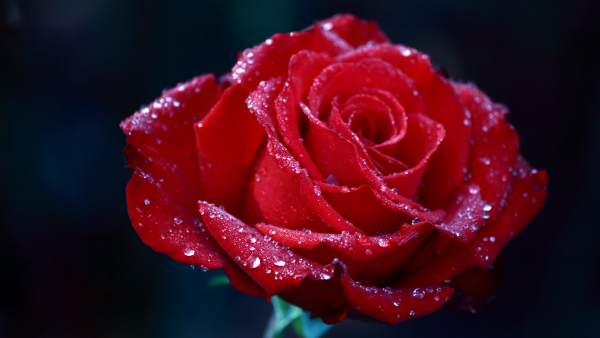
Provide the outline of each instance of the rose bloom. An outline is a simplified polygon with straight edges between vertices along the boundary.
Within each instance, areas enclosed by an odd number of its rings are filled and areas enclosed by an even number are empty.
[[[126,188],[129,216],[136,231],[145,244],[179,262],[209,269],[223,269],[233,286],[242,292],[266,298],[277,295],[332,324],[351,315],[368,316],[391,324],[430,313],[445,305],[457,289],[468,295],[487,289],[485,276],[502,248],[539,212],[546,196],[547,174],[531,168],[520,155],[518,135],[506,119],[507,108],[492,101],[473,85],[449,81],[433,68],[428,56],[409,47],[391,44],[374,23],[341,14],[298,32],[274,35],[261,44],[241,53],[231,72],[216,80],[213,75],[203,75],[176,86],[120,124],[127,137],[126,155],[133,175]]]

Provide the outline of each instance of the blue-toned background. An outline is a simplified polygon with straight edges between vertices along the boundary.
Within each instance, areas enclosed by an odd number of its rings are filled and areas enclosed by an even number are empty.
[[[510,119],[520,133],[523,152],[536,167],[548,169],[550,177],[549,201],[541,214],[520,237],[508,246],[502,259],[503,283],[494,300],[482,307],[477,314],[447,310],[397,326],[348,321],[333,329],[328,337],[597,337],[600,331],[600,226],[598,219],[600,179],[600,4],[595,0],[538,1],[335,1],[313,0],[280,1],[0,0],[0,337],[147,337],[151,338],[260,337],[270,311],[269,303],[242,295],[227,287],[211,288],[206,283],[214,274],[177,264],[143,246],[131,228],[126,213],[123,189],[128,178],[121,152],[125,140],[117,126],[120,120],[177,82],[205,72],[224,73],[234,63],[236,52],[263,40],[275,32],[299,29],[337,12],[349,12],[378,21],[391,39],[431,53],[434,63],[446,69],[452,78],[474,81],[494,99],[511,107]]]

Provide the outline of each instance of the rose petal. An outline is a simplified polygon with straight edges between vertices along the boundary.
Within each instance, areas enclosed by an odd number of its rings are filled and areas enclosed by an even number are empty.
[[[259,224],[255,225],[261,232],[270,236],[279,242],[295,250],[304,256],[320,262],[327,263],[339,258],[344,262],[352,276],[364,282],[379,283],[387,280],[400,272],[402,268],[418,247],[431,231],[432,227],[428,223],[406,224],[399,230],[391,234],[375,236],[367,236],[359,234],[351,234],[344,232],[340,234],[321,233],[311,232],[304,230],[293,230],[266,224]]]
[[[340,280],[340,273],[336,271],[336,274],[327,280],[316,280],[309,278],[304,279],[298,286],[291,290],[282,292],[280,296],[287,301],[300,307],[306,311],[310,312],[311,316],[320,317],[326,323],[333,324],[345,319],[351,307],[343,291]]]
[[[285,290],[292,288],[302,282],[307,276],[314,279],[330,279],[334,272],[332,266],[324,266],[307,260],[285,247],[280,245],[254,228],[247,225],[222,209],[203,201],[198,202],[200,213],[208,231],[226,253],[237,263],[239,267],[270,295],[277,294]]]
[[[304,144],[314,162],[325,177],[333,175],[341,185],[356,186],[366,182],[359,167],[358,160],[359,154],[356,153],[355,147],[338,133],[327,126],[313,115],[308,109],[307,105],[301,104],[305,116],[307,121],[306,130],[304,137]]]
[[[391,233],[398,230],[402,224],[412,221],[413,217],[405,213],[404,210],[398,210],[385,205],[380,200],[366,184],[356,187],[351,188],[319,183],[324,196],[331,205],[344,217],[361,229],[366,233],[371,235],[379,233]]]
[[[519,153],[519,143],[518,136],[513,127],[506,121],[505,116],[507,112],[504,107],[494,103],[484,94],[472,85],[455,84],[454,87],[462,102],[472,114],[473,138],[474,143],[469,166],[470,168],[471,181],[481,187],[481,196],[494,208],[488,212],[489,219],[493,219],[501,207],[497,204],[507,195],[511,182],[511,172]]]
[[[452,295],[454,290],[452,288],[439,286],[427,288],[402,288],[396,289],[372,287],[366,286],[354,280],[348,274],[342,275],[342,285],[349,300],[353,305],[355,310],[363,314],[391,324],[395,324],[399,322],[428,314],[437,310],[443,306],[449,299]]]
[[[219,268],[224,263],[219,250],[204,231],[194,201],[199,197],[200,185],[198,178],[198,164],[194,144],[194,136],[192,124],[200,119],[210,108],[221,94],[212,75],[201,76],[164,93],[162,97],[121,123],[121,128],[127,136],[128,147],[127,152],[129,164],[135,170],[126,191],[129,216],[136,231],[145,244],[157,251],[168,255],[179,262],[211,268]]]
[[[366,42],[371,40],[380,41],[385,38],[373,23],[362,21],[350,16],[342,16],[320,23],[316,24],[303,31],[283,34],[276,34],[258,46],[248,49],[241,53],[236,64],[233,68],[231,76],[235,82],[239,83],[249,90],[253,89],[261,80],[284,76],[287,72],[288,60],[295,54],[302,50],[310,50],[335,56],[347,50],[349,46],[344,39],[349,38],[348,43],[358,43],[362,41]]]
[[[311,177],[322,179],[322,174],[316,166],[312,157],[308,153],[304,146],[300,132],[301,121],[300,118],[300,100],[308,89],[313,79],[321,70],[324,67],[331,62],[331,58],[326,55],[304,50],[292,56],[288,69],[288,79],[283,89],[277,98],[275,105],[277,124],[283,142],[294,156],[300,163],[303,168],[307,169]]]
[[[201,122],[195,126],[197,152],[200,163],[200,170],[199,175],[203,199],[224,205],[229,210],[235,212],[240,210],[246,188],[254,161],[264,141],[265,135],[263,129],[248,110],[245,102],[247,94],[239,85],[232,85],[225,92],[221,98]]]
[[[479,186],[473,184],[463,186],[458,192],[453,204],[448,207],[448,213],[446,219],[442,222],[435,225],[435,227],[445,233],[448,237],[457,239],[463,242],[470,242],[475,236],[479,230],[485,223],[489,205],[482,199]]]
[[[433,155],[425,173],[424,184],[420,194],[427,206],[434,207],[445,206],[453,191],[463,182],[465,169],[469,158],[469,150],[470,126],[464,124],[465,114],[464,109],[458,100],[452,88],[447,81],[436,73],[422,86],[415,80],[417,86],[426,103],[428,116],[445,127],[446,133],[444,140],[437,151]]]
[[[489,224],[478,233],[476,238],[468,245],[460,243],[453,243],[439,255],[435,255],[416,268],[416,271],[409,272],[402,282],[404,286],[422,285],[424,283],[440,283],[469,268],[476,265],[486,269],[491,265],[502,248],[513,238],[520,233],[539,211],[543,204],[546,196],[547,177],[545,172],[540,172],[530,169],[523,160],[520,160],[513,178],[512,190],[507,199],[506,204],[495,221]]]
[[[398,69],[386,62],[378,59],[366,59],[355,62],[339,62],[326,67],[315,79],[308,93],[307,100],[309,108],[319,116],[323,115],[335,97],[346,98],[366,88],[378,89],[393,94],[403,106],[406,111],[418,111],[422,104],[420,100],[412,94],[414,89],[412,81]]]
[[[370,156],[374,163],[377,167],[384,175],[388,175],[404,171],[408,169],[408,166],[397,159],[390,156],[378,150],[374,147],[369,147],[367,149]]]
[[[233,260],[228,258],[225,263],[223,269],[227,276],[230,283],[233,287],[237,289],[241,292],[249,295],[263,298],[267,299],[271,297],[264,289],[248,276]]]
[[[360,20],[351,15],[343,14],[334,16],[333,17],[318,23],[324,30],[334,32],[351,46],[356,47],[369,43],[380,43],[387,42],[388,40],[384,33],[379,28],[377,24],[373,21]]]
[[[284,228],[269,224],[259,223],[255,227],[263,233],[270,236],[280,243],[293,249],[312,250],[322,246],[332,249],[336,254],[333,255],[349,261],[368,261],[390,253],[390,252],[397,251],[398,247],[403,247],[427,234],[431,228],[430,224],[424,223],[419,223],[411,225],[407,225],[396,232],[391,234],[376,236],[368,236],[360,234],[350,234],[346,232],[337,234],[325,233],[320,233],[304,230],[296,230]]]
[[[445,128],[440,124],[419,113],[409,114],[407,125],[407,134],[401,141],[395,144],[390,144],[385,151],[394,157],[398,158],[412,168],[398,173],[385,176],[385,180],[386,184],[395,189],[400,194],[407,197],[413,197],[416,193],[421,183],[421,179],[427,168],[429,160],[438,149],[442,143],[445,137]]]

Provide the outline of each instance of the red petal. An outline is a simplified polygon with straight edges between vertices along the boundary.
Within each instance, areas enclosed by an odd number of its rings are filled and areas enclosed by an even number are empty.
[[[475,236],[479,230],[484,224],[487,217],[488,208],[492,207],[481,198],[479,186],[474,184],[463,186],[458,192],[456,197],[453,202],[448,208],[448,213],[446,219],[442,222],[434,226],[451,238],[455,238],[464,242],[470,242]]]
[[[291,251],[286,247],[280,245],[254,228],[247,225],[222,209],[203,201],[199,201],[199,210],[208,231],[226,253],[237,263],[239,267],[270,295],[276,294],[294,287],[307,277],[318,280],[328,280],[333,276],[334,270],[332,266],[327,267],[309,261]]]
[[[341,185],[356,186],[366,182],[358,164],[358,158],[361,154],[357,154],[354,146],[338,133],[327,126],[310,112],[306,106],[302,104],[303,110],[307,120],[306,132],[304,136],[304,144],[314,162],[318,167],[323,176],[334,176]],[[318,179],[318,177],[312,177]]]
[[[410,273],[401,284],[406,286],[419,285],[426,283],[441,283],[475,265],[486,268],[491,265],[502,248],[513,238],[520,233],[539,211],[544,202],[546,194],[547,178],[546,173],[530,170],[523,160],[516,170],[516,175],[513,179],[512,190],[507,199],[506,204],[495,221],[489,224],[478,233],[476,238],[468,246],[461,243],[453,243],[440,255],[433,256],[415,271]]]
[[[437,151],[440,145],[443,141],[446,133],[444,127],[440,124],[419,113],[408,115],[408,123],[406,136],[402,140],[395,144],[391,144],[384,149],[387,153],[407,164],[411,168],[401,172],[386,176],[385,181],[390,187],[395,188],[398,193],[407,197],[413,197],[418,190],[423,175],[433,154]]]
[[[248,110],[245,102],[247,94],[239,85],[233,85],[226,90],[223,96],[206,116],[195,128],[197,149],[200,165],[200,172],[199,176],[202,190],[202,198],[223,205],[233,212],[239,211],[243,200],[244,194],[254,161],[264,141],[265,133],[254,117]]]
[[[223,263],[221,255],[204,231],[194,203],[199,196],[198,165],[194,143],[193,123],[199,120],[210,108],[221,94],[212,74],[195,78],[186,84],[180,84],[174,89],[165,92],[161,98],[121,123],[121,127],[127,136],[129,161],[135,171],[127,187],[127,200],[129,215],[136,231],[142,240],[156,251],[167,254],[179,262],[213,268],[221,267]]]
[[[301,253],[305,256],[321,262],[326,263],[339,258],[344,262],[352,276],[364,282],[375,283],[380,283],[398,274],[401,269],[417,248],[430,232],[431,226],[426,223],[420,223],[403,226],[400,230],[390,234],[375,236],[367,236],[360,234],[351,234],[344,232],[340,234],[318,233],[300,230],[292,230],[266,224],[257,224],[257,228],[263,233],[267,234],[279,242]]]
[[[378,150],[374,147],[370,147],[367,149],[371,158],[379,170],[385,175],[387,175],[404,171],[408,169],[408,166],[397,159],[390,156]]]
[[[301,140],[300,129],[300,103],[314,78],[331,60],[328,56],[304,50],[292,56],[289,63],[288,80],[286,84],[275,102],[275,106],[279,131],[283,142],[294,156],[300,163],[303,168],[307,169],[312,178],[322,179],[321,173],[313,161],[312,155],[310,156]]]
[[[335,274],[331,279],[325,280],[316,280],[309,278],[304,279],[300,284],[293,289],[281,293],[280,296],[286,300],[301,307],[305,310],[310,312],[312,316],[321,317],[326,323],[334,323],[342,320],[346,318],[348,312],[351,307],[343,291],[340,280],[341,274],[337,268]]]
[[[227,276],[230,283],[233,287],[237,289],[241,292],[249,295],[263,298],[267,299],[271,297],[264,289],[253,280],[236,264],[230,259],[227,259],[225,264],[223,268]]]
[[[394,233],[390,234],[375,236],[368,236],[361,234],[350,234],[346,232],[338,234],[324,233],[320,233],[304,230],[296,230],[288,229],[268,224],[264,224],[258,223],[256,226],[261,232],[272,237],[278,242],[293,249],[312,250],[322,246],[327,247],[335,251],[334,255],[350,262],[357,261],[369,261],[392,252],[397,251],[398,247],[403,247],[414,241],[421,239],[429,232],[431,226],[426,223],[419,223],[406,226]]]
[[[335,33],[349,44],[354,47],[360,46],[370,42],[379,43],[388,42],[387,38],[375,22],[371,21],[360,20],[353,16],[345,14],[346,15],[338,15],[318,23],[324,30],[330,31]]]
[[[493,208],[488,214],[492,220],[500,209],[499,202],[506,197],[511,183],[511,171],[519,153],[519,144],[518,135],[510,124],[505,120],[506,110],[503,106],[494,103],[484,94],[472,85],[453,84],[462,102],[472,114],[473,138],[474,143],[471,156],[470,167],[471,182],[478,184],[481,188],[481,195]]]
[[[354,280],[348,274],[342,275],[342,283],[345,293],[352,304],[355,310],[363,314],[391,324],[395,324],[399,322],[428,314],[440,309],[452,295],[454,290],[448,287],[416,288],[403,288],[397,289],[370,287],[364,285]]]
[[[531,168],[521,159],[519,164],[516,169],[516,176],[513,183],[511,192],[506,201],[506,206],[503,208],[495,221],[484,228],[473,245],[473,250],[477,263],[480,267],[487,268],[491,265],[501,250],[508,242],[519,234],[539,212],[545,202],[547,182],[548,179],[545,171],[540,172]]]
[[[240,55],[236,64],[232,70],[232,79],[249,90],[253,89],[262,80],[274,77],[284,77],[287,73],[288,62],[292,56],[302,50],[307,50],[324,53],[335,56],[349,48],[345,45],[341,44],[338,36],[327,31],[317,24],[304,31],[296,32],[275,34],[260,45],[247,49]]]
[[[344,217],[368,234],[386,233],[390,233],[398,230],[402,224],[411,221],[413,217],[405,213],[404,210],[398,210],[385,205],[380,200],[366,184],[354,188],[342,187],[321,183],[320,185],[324,196],[334,208]]]
[[[346,98],[368,88],[381,90],[393,94],[403,106],[407,112],[419,111],[422,104],[419,98],[413,95],[414,88],[412,80],[399,70],[387,62],[377,59],[368,59],[355,62],[339,62],[326,67],[315,79],[307,97],[309,108],[320,116],[324,113],[335,97]]]
[[[424,98],[427,108],[427,115],[434,120],[444,126],[446,133],[444,141],[432,157],[425,174],[424,183],[421,195],[427,206],[434,207],[444,206],[452,193],[463,181],[465,169],[469,158],[469,152],[470,126],[464,124],[465,112],[463,108],[449,83],[436,73],[426,83],[422,84],[415,80],[420,92]]]

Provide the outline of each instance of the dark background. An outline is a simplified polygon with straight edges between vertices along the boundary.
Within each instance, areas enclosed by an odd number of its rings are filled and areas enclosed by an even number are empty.
[[[596,337],[600,331],[600,256],[598,211],[600,183],[600,7],[597,0],[546,1],[348,1],[206,1],[42,0],[34,1],[0,0],[0,337],[261,337],[271,306],[259,299],[244,296],[227,287],[207,287],[207,281],[218,273],[204,273],[176,263],[144,246],[131,229],[125,208],[124,189],[128,176],[121,153],[125,140],[118,127],[118,122],[174,84],[204,72],[225,73],[235,61],[236,52],[259,42],[275,32],[297,30],[337,12],[348,12],[378,21],[393,41],[413,46],[430,54],[434,62],[448,70],[451,78],[474,81],[494,99],[511,107],[510,119],[520,133],[523,153],[538,168],[547,168],[550,177],[549,198],[540,216],[505,250],[503,283],[494,300],[482,307],[476,315],[451,309],[396,326],[348,321],[334,328],[327,337]]]

